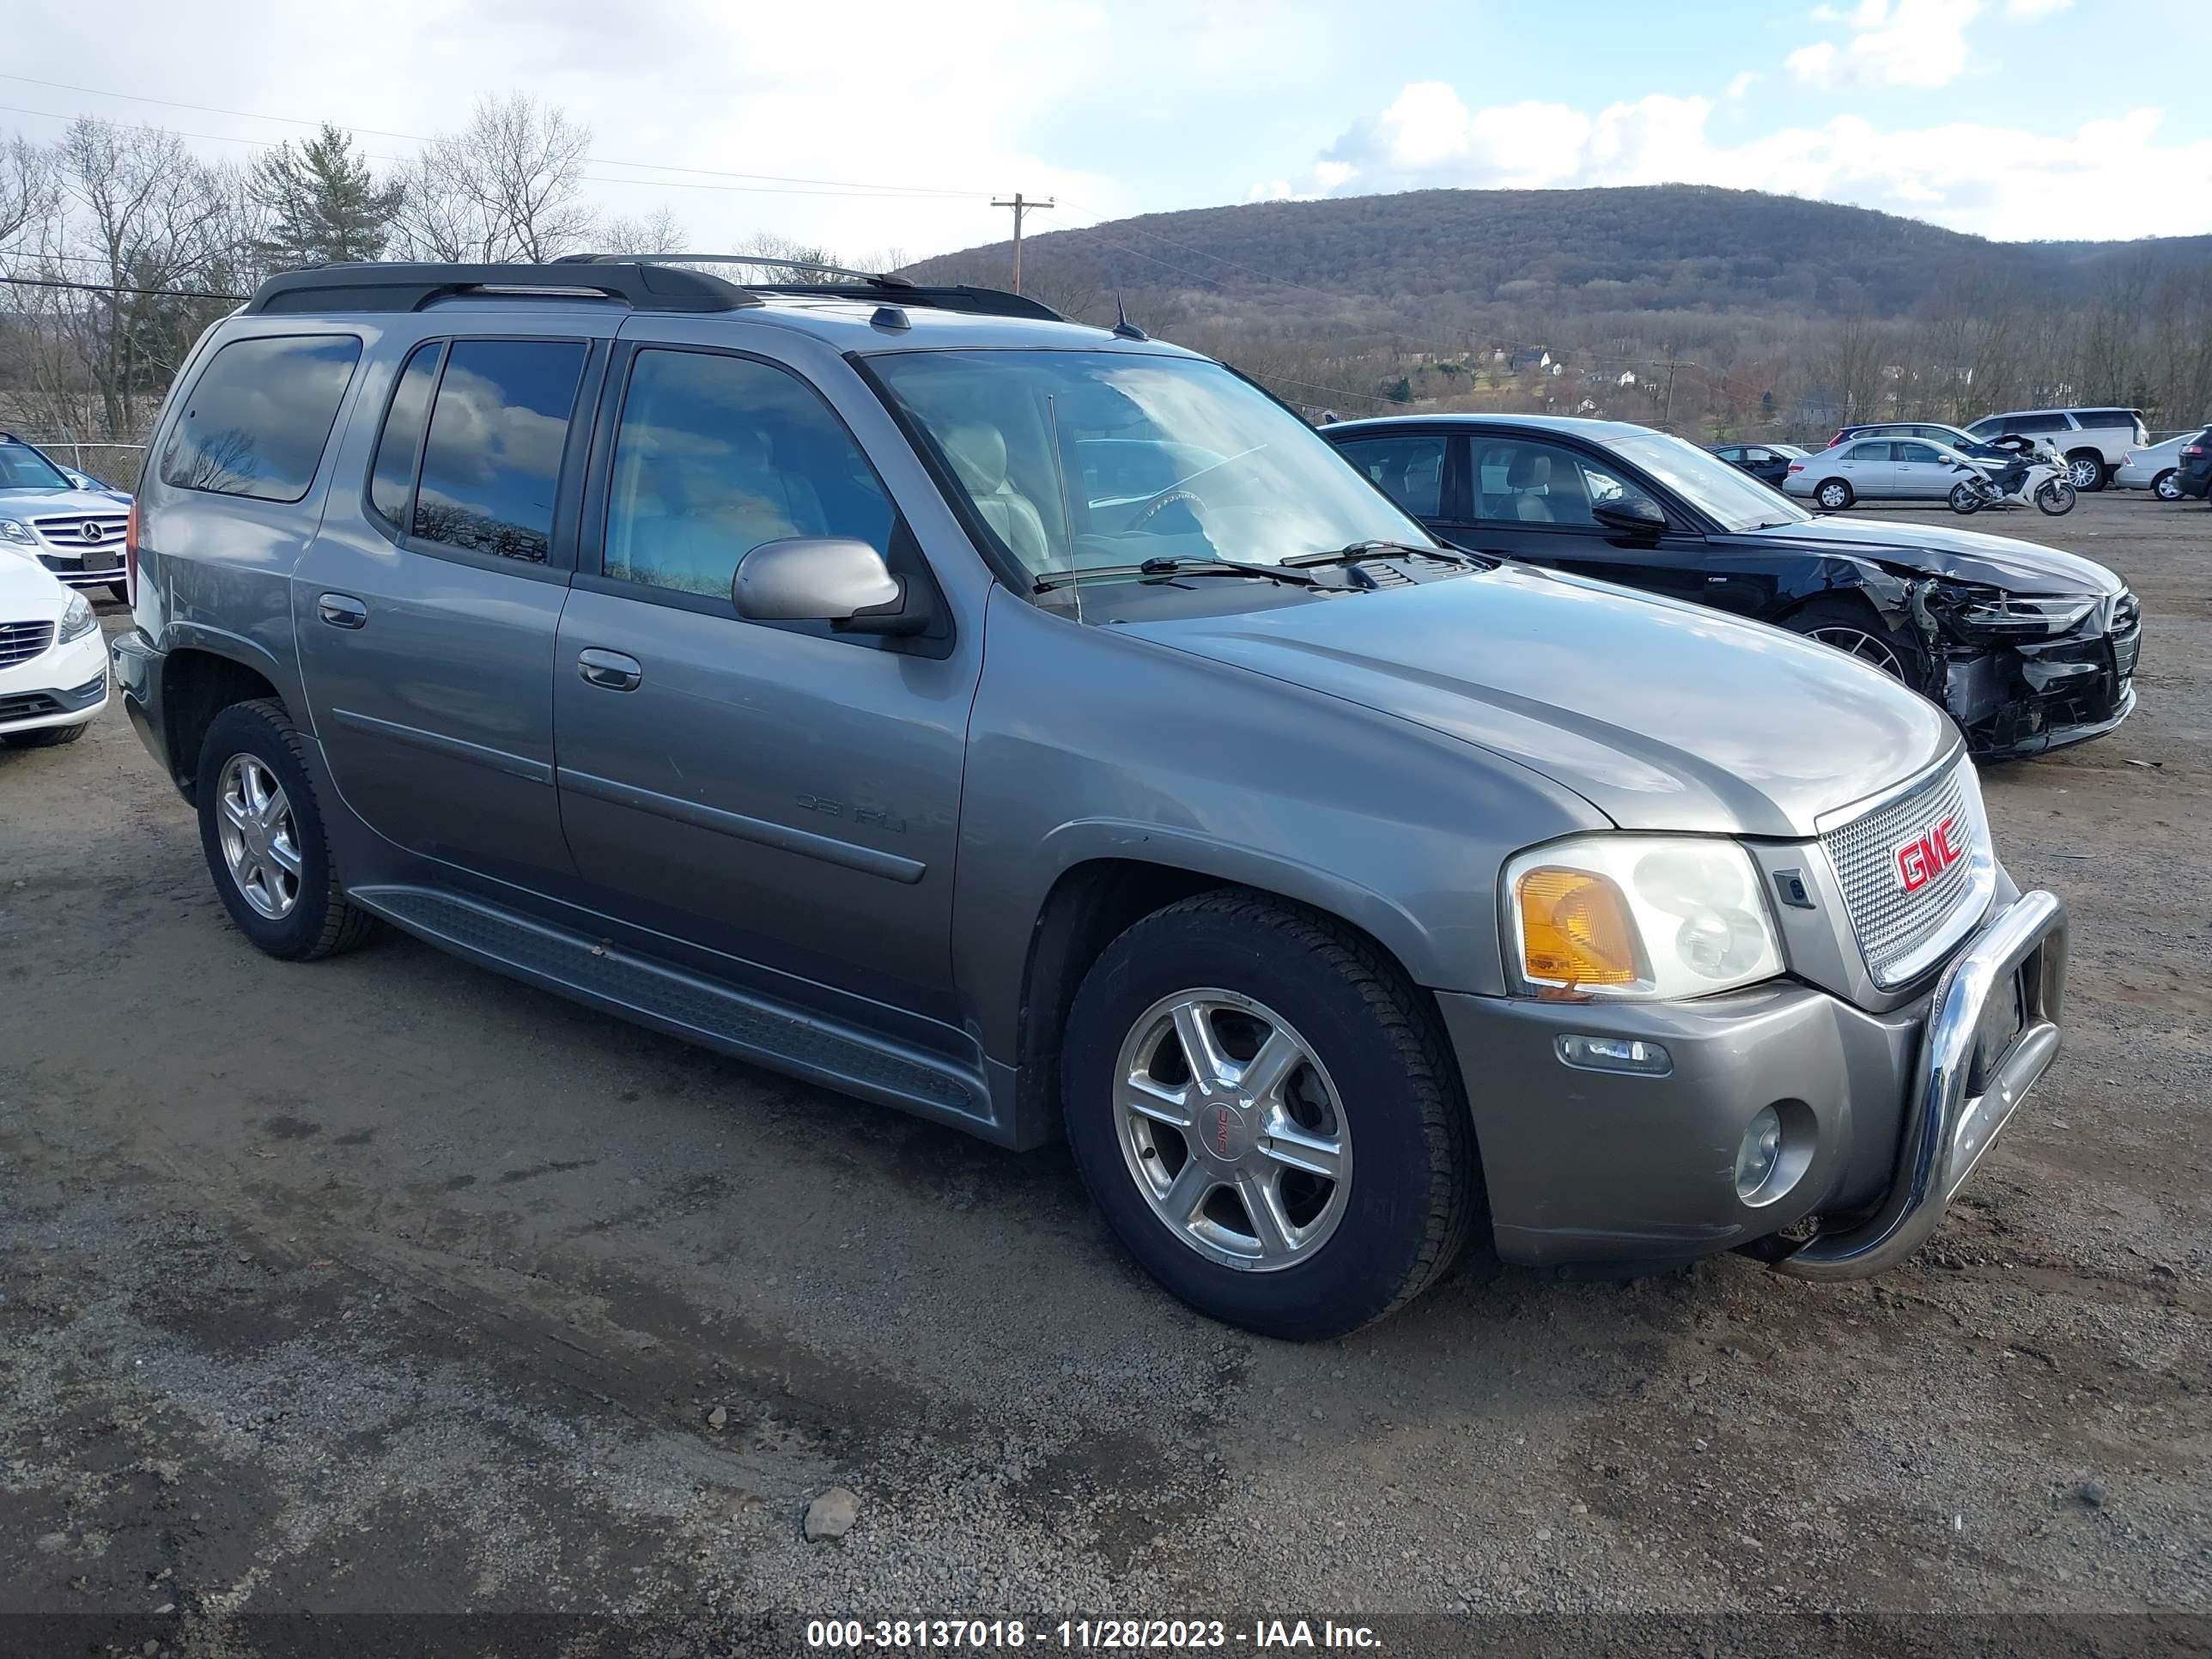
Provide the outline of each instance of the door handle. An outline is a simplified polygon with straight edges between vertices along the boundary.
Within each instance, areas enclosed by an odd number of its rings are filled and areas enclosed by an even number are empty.
[[[578,659],[579,675],[586,684],[618,692],[637,690],[642,680],[642,668],[637,660],[623,653],[595,647],[581,650]]]
[[[319,617],[324,623],[336,627],[354,629],[362,629],[368,618],[368,609],[362,602],[350,596],[334,592],[324,592],[318,597],[317,606]]]

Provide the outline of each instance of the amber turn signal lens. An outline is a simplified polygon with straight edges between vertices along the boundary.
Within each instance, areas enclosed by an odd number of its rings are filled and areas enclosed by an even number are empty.
[[[1639,978],[1636,933],[1623,896],[1611,880],[1584,872],[1553,867],[1528,870],[1517,883],[1524,973],[1530,981],[1569,985],[1625,985]]]

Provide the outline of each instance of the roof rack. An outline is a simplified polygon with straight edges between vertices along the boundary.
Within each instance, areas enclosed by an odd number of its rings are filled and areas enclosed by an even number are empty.
[[[245,314],[280,314],[324,312],[416,312],[441,299],[484,294],[536,296],[584,295],[620,300],[641,311],[710,313],[760,305],[763,301],[744,288],[709,274],[633,261],[600,264],[565,261],[551,264],[468,264],[428,263],[339,263],[279,274],[264,282],[243,307]]]
[[[820,273],[847,280],[835,283],[741,283],[746,292],[788,296],[841,299],[983,315],[1061,321],[1066,319],[1054,309],[1022,295],[973,285],[924,286],[892,274],[862,271],[816,261],[743,254],[678,253],[651,254],[574,254],[564,256],[556,264],[609,270],[629,264],[665,268],[695,264],[721,264]]]

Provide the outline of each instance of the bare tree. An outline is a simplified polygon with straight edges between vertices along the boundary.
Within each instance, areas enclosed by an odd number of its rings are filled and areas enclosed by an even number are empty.
[[[44,152],[18,135],[0,149],[0,254],[7,253],[27,231],[52,215],[57,204],[55,184],[50,161]]]
[[[558,108],[520,94],[479,102],[465,130],[434,139],[400,178],[404,198],[397,226],[398,246],[409,257],[455,262],[544,262],[588,242],[595,220],[580,197],[581,175],[592,135]]]
[[[684,252],[689,235],[672,211],[664,206],[642,217],[617,216],[599,221],[590,239],[595,251],[611,253],[666,254]]]

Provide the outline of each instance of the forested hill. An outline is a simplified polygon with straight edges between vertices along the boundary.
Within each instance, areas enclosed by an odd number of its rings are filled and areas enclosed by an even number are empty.
[[[2126,243],[2000,243],[1869,210],[1751,191],[1683,185],[1576,190],[1434,190],[1387,195],[1255,204],[1137,216],[1088,228],[1033,234],[1024,246],[1030,285],[1036,289],[1194,289],[1254,299],[1279,312],[1300,310],[1297,285],[1316,307],[1329,295],[1467,307],[1541,303],[1553,315],[1644,308],[1770,312],[1852,311],[1875,317],[1903,316],[1941,289],[2005,288],[2069,304],[2098,291],[2118,264],[2148,265],[2154,274],[2212,261],[2212,236]],[[1004,242],[921,262],[910,273],[933,280],[1006,281],[1011,250]]]

